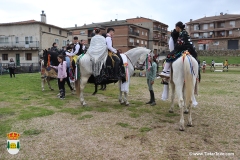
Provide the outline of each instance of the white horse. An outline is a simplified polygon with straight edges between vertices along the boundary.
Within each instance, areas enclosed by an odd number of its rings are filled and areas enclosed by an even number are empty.
[[[77,94],[80,92],[80,101],[83,106],[87,105],[86,104],[83,94],[85,86],[90,76],[93,74],[92,67],[89,67],[90,60],[90,56],[87,54],[86,54],[79,60],[79,64],[81,75],[80,81],[79,79],[75,82]],[[146,57],[150,52],[151,54],[151,50],[147,49],[143,47],[137,47],[126,52],[125,55],[127,56],[128,66],[129,75],[132,76],[134,72],[134,66],[137,66],[139,69],[139,66],[143,67],[146,59]],[[122,98],[121,83],[122,83],[120,79],[119,82],[119,91],[120,89],[119,101],[122,105],[124,102],[127,106],[129,103],[127,97],[128,93],[126,92],[124,92],[124,98]]]
[[[180,122],[180,128],[178,128],[182,131],[184,131],[184,114],[183,116],[184,110],[184,106],[186,107],[184,112],[189,112],[188,121],[188,126],[192,126],[192,119],[191,115],[192,103],[194,98],[194,87],[195,87],[198,74],[198,64],[196,60],[189,54],[186,55],[187,52],[184,52],[183,56],[182,56],[172,63],[172,69],[170,81],[172,90],[171,102],[171,106],[169,110],[170,113],[173,113],[175,95],[174,94],[176,89],[176,91],[178,100],[178,104],[180,108],[180,117],[181,115]]]

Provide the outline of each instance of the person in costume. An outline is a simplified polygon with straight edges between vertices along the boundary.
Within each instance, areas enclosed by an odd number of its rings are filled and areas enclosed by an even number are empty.
[[[113,37],[115,30],[113,28],[109,28],[107,29],[106,40],[107,46],[109,54],[113,56],[112,57],[114,61],[114,76],[117,80],[118,79],[120,78],[117,76],[119,72],[119,68],[120,60],[118,56],[117,55],[118,51],[114,48],[113,47],[112,37]]]
[[[176,23],[175,28],[176,32],[180,33],[179,34],[179,36],[177,40],[176,44],[174,44],[174,50],[172,51],[167,55],[166,62],[165,66],[163,71],[161,72],[160,77],[165,78],[169,78],[170,76],[170,75],[167,71],[170,69],[171,63],[175,61],[175,60],[181,56],[183,51],[188,50],[192,56],[196,59],[197,59],[197,54],[195,50],[194,49],[193,44],[190,37],[188,33],[185,29],[185,25],[181,22],[177,22],[179,23]]]

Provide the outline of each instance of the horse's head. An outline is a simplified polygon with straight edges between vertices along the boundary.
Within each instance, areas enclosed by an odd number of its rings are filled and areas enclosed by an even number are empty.
[[[146,51],[142,53],[140,57],[137,62],[136,68],[139,70],[144,70],[146,65],[146,61],[147,61],[149,54],[152,58],[153,54],[152,51],[148,49],[146,49]]]
[[[44,66],[46,67],[47,66],[48,58],[48,53],[46,52],[49,52],[45,49],[44,51],[43,49],[43,56]]]

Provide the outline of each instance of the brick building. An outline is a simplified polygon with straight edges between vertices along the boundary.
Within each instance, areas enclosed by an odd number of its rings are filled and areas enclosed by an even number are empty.
[[[168,44],[167,35],[168,25],[165,24],[161,22],[155,20],[142,17],[136,17],[138,18],[133,18],[125,20],[129,23],[132,23],[142,27],[149,28],[149,49],[153,50],[155,54],[156,53],[160,53],[163,51],[168,50]]]
[[[101,29],[101,33],[105,33],[107,32],[107,28],[111,27],[115,29],[115,33],[112,39],[113,39],[113,44],[114,48],[119,49],[120,49],[124,52],[135,47],[145,47],[149,48],[148,40],[149,38],[149,29],[135,24],[131,24],[124,20],[120,21],[116,20],[114,21],[104,22],[100,23],[96,23],[85,25],[79,27],[78,28],[76,24],[75,27],[70,28],[66,28],[69,30],[69,35],[67,39],[72,40],[74,36],[78,36],[79,40],[84,40],[86,44],[87,47],[90,43],[91,38],[94,36],[93,32],[94,28],[99,28]]]
[[[28,67],[33,63],[34,70],[38,70],[39,64],[38,65],[39,59],[39,55],[42,54],[42,50],[50,48],[52,46],[53,42],[57,43],[59,47],[66,45],[67,41],[67,36],[68,30],[52,25],[46,23],[46,15],[42,11],[41,17],[41,21],[37,21],[33,20],[17,22],[7,23],[0,23],[0,57],[2,60],[3,66],[6,66],[11,57],[15,61],[16,65],[19,70],[28,71]]]
[[[240,45],[240,15],[228,14],[219,13],[221,14],[217,16],[205,17],[200,19],[194,20],[190,19],[190,22],[187,23],[187,27],[188,31],[197,50],[218,50],[235,49],[239,49]]]

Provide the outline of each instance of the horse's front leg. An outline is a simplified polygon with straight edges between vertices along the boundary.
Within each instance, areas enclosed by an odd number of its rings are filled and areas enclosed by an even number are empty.
[[[84,89],[89,77],[81,77],[80,84],[80,101],[83,106],[87,105],[86,104],[85,100],[84,99],[83,93]]]
[[[45,78],[43,78],[41,79],[41,83],[42,91],[46,90],[44,88],[45,82]]]
[[[93,94],[91,95],[95,95],[97,93],[98,89],[98,86],[95,82],[95,90]]]
[[[54,89],[51,87],[50,82],[50,78],[48,76],[47,79],[46,78],[48,85],[49,89],[53,91]]]
[[[174,111],[173,112],[174,106],[175,92],[175,85],[172,81],[170,82],[172,90],[171,97],[171,105],[169,111],[169,113],[173,113]]]

